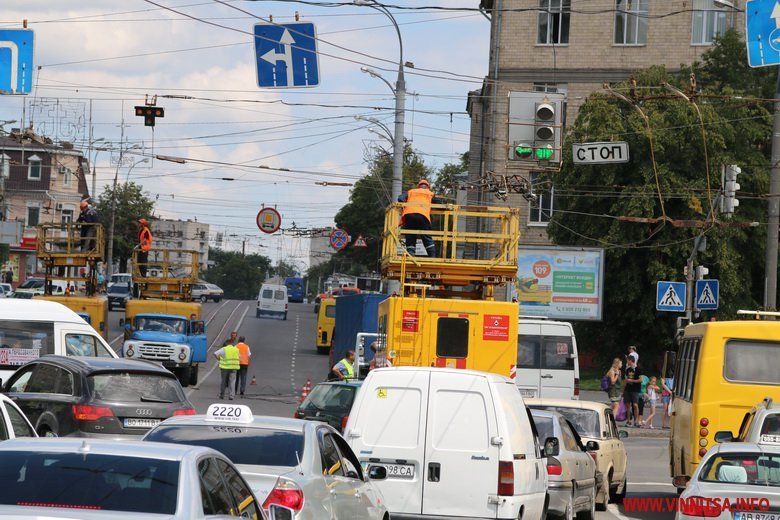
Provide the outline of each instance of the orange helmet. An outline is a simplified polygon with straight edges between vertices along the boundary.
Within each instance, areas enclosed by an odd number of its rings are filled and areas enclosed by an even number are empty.
[[[418,183],[418,187],[425,186],[429,188],[430,188],[430,184],[428,180],[424,179],[421,179]]]
[[[87,201],[86,200],[82,200],[80,204],[80,208],[83,210],[84,209],[89,205]]]
[[[142,218],[138,220],[138,224],[139,223],[143,225],[148,225],[148,221],[144,218]]]

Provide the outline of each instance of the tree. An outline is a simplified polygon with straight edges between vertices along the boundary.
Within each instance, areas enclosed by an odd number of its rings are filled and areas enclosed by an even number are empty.
[[[650,225],[622,220],[617,217],[668,218],[672,219],[706,221],[719,189],[721,164],[737,164],[742,167],[741,192],[759,194],[767,192],[768,140],[771,135],[771,116],[765,103],[731,97],[760,95],[759,82],[742,78],[737,85],[749,90],[734,89],[730,65],[739,70],[745,62],[744,42],[740,54],[733,53],[734,35],[725,36],[693,67],[702,77],[696,99],[704,124],[699,119],[695,107],[662,86],[665,81],[684,90],[690,85],[689,70],[673,76],[657,66],[636,74],[636,102],[651,121],[652,135],[636,107],[609,94],[593,93],[580,109],[578,116],[566,139],[562,172],[555,174],[555,211],[547,231],[556,244],[605,247],[606,253],[604,288],[604,322],[578,324],[577,331],[587,348],[596,349],[605,359],[624,352],[627,344],[636,344],[649,355],[643,359],[649,364],[656,354],[673,343],[676,315],[655,312],[655,283],[659,280],[683,280],[683,268],[699,229],[674,226],[661,221]],[[760,229],[717,226],[705,228],[708,244],[697,260],[710,268],[710,278],[720,278],[721,318],[733,315],[738,308],[757,308],[763,289],[763,234]],[[573,166],[570,146],[575,142],[615,140],[627,140],[631,152],[629,164]],[[765,202],[743,196],[733,221],[765,221]],[[631,84],[613,86],[617,91],[629,95]],[[657,178],[651,157],[652,142]]]
[[[143,218],[150,219],[154,208],[154,201],[144,192],[142,186],[133,182],[116,185],[116,214],[114,230],[113,258],[119,262],[121,272],[127,272],[127,260],[132,257],[133,248],[138,244],[138,219]],[[106,235],[106,244],[108,241],[108,235],[110,228],[112,201],[114,191],[112,186],[106,186],[98,198],[96,206],[100,222],[104,228]]]
[[[284,260],[280,260],[277,266],[273,267],[272,270],[273,274],[278,277],[283,279],[294,276],[299,273],[297,267],[293,264]]]
[[[232,252],[214,248],[210,248],[209,253],[210,262],[213,262],[213,266],[207,270],[204,276],[207,281],[220,286],[225,292],[225,298],[249,300],[256,298],[260,288],[271,266],[271,260],[267,257],[257,254],[243,255],[237,252]]]
[[[335,218],[336,226],[346,230],[354,239],[361,234],[367,242],[367,248],[356,248],[349,245],[337,254],[338,260],[347,260],[351,272],[377,271],[384,226],[385,209],[390,201],[392,178],[392,156],[381,152],[367,157],[369,174],[356,182],[350,194],[349,202],[339,210]],[[431,177],[431,170],[411,147],[407,145],[404,155],[403,176],[405,190],[416,186],[420,179]]]
[[[462,153],[458,164],[449,163],[444,165],[436,174],[435,180],[432,186],[433,191],[440,197],[455,200],[456,196],[455,186],[457,185],[457,177],[469,171],[469,151]]]

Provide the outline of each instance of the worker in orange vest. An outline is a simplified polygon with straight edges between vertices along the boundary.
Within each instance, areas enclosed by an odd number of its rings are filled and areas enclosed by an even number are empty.
[[[152,234],[148,222],[144,217],[138,220],[139,227],[138,232],[138,245],[134,248],[139,251],[137,257],[138,267],[142,278],[146,276],[148,260],[148,253],[152,247]]]
[[[402,229],[428,231],[432,230],[431,221],[431,204],[439,204],[444,203],[435,198],[427,180],[423,179],[418,182],[418,187],[403,193],[398,197],[398,202],[406,203],[401,216]],[[436,257],[436,248],[432,237],[427,234],[406,234],[405,239],[407,252],[414,257],[418,236],[422,241],[428,257]]]
[[[246,341],[245,337],[242,336],[238,338],[238,342],[235,346],[238,348],[239,354],[239,361],[240,367],[237,376],[235,387],[235,392],[243,396],[245,392],[248,367],[250,363],[251,351]]]

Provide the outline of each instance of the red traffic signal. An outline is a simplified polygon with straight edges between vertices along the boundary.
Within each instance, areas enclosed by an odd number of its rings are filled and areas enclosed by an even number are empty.
[[[136,116],[144,117],[144,125],[146,126],[155,127],[155,119],[158,117],[164,117],[164,108],[155,106],[150,106],[145,105],[141,106],[135,106],[135,112]]]

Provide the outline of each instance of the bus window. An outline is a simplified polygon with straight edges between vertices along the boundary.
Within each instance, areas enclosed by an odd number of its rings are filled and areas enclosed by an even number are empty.
[[[726,343],[725,350],[724,377],[730,382],[745,382],[761,384],[780,384],[780,344],[775,343],[740,340],[731,340]]]
[[[465,318],[451,318],[443,317],[438,319],[437,326],[437,332],[436,355],[441,358],[466,358],[468,355],[469,321]]]
[[[543,344],[543,360],[544,368],[550,369],[567,370],[574,370],[573,347],[571,337],[545,337]]]
[[[541,367],[540,362],[539,355],[541,343],[541,338],[537,336],[538,337],[520,336],[518,343],[518,357],[517,368],[523,368],[538,369]]]

